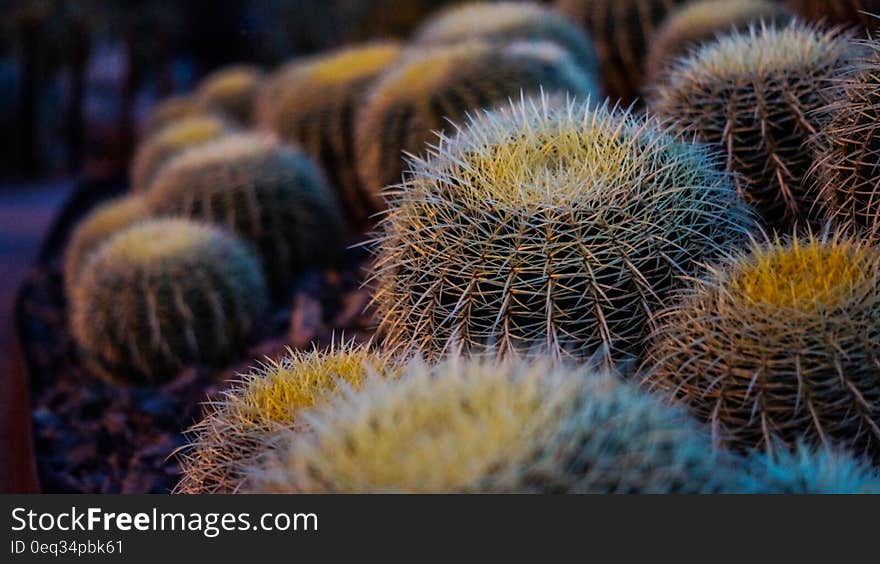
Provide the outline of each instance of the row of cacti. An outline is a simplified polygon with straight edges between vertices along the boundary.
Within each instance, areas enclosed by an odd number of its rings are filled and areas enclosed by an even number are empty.
[[[556,14],[528,5],[473,6],[446,12],[416,32],[414,48],[383,42],[286,66],[257,89],[252,110],[259,124],[298,144],[329,172],[350,226],[363,226],[367,213],[389,206],[378,227],[374,288],[384,353],[346,347],[329,353],[297,354],[248,375],[192,430],[193,446],[183,451],[184,491],[789,492],[876,491],[879,477],[858,460],[880,458],[880,337],[875,300],[880,255],[870,237],[845,228],[873,226],[872,54],[847,34],[798,22],[783,10],[755,2],[717,21],[687,20],[690,4],[662,23],[677,2],[617,2],[583,2],[609,92],[650,91],[648,117],[598,102],[590,45]],[[171,371],[208,350],[229,353],[262,307],[257,283],[245,284],[234,264],[193,264],[189,245],[170,246],[140,223],[100,243],[82,226],[84,266],[72,266],[75,334],[88,355],[110,370]],[[165,160],[119,218],[95,218],[94,232],[164,214],[217,222],[242,236],[259,252],[271,285],[333,254],[342,229],[331,196],[316,170],[297,150],[227,127],[221,138],[194,144]],[[645,85],[642,62],[660,25],[671,38],[655,44],[668,64]],[[790,238],[796,225],[821,225],[827,218],[844,224],[822,235]],[[168,273],[198,270],[208,291],[197,291]],[[156,271],[127,267],[114,275],[117,256],[159,266]],[[647,391],[659,390],[689,408],[700,423]],[[647,389],[599,375],[613,365]],[[781,235],[748,248],[749,236],[759,238],[759,222]],[[639,26],[640,42],[623,42],[622,24]],[[110,303],[116,309],[90,324],[88,314]],[[228,307],[248,287],[248,307]],[[121,308],[108,295],[127,296]],[[146,138],[144,147],[173,129]]]

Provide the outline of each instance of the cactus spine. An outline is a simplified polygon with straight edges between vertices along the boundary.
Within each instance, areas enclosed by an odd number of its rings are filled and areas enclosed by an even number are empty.
[[[379,328],[389,346],[413,346],[428,355],[440,354],[458,346],[475,352],[487,348],[508,352],[543,351],[583,359],[598,352],[611,361],[639,353],[648,318],[681,283],[677,276],[696,272],[697,264],[742,241],[751,222],[730,181],[704,149],[669,136],[653,121],[604,107],[592,109],[589,103],[554,103],[544,98],[512,104],[509,110],[488,112],[476,117],[455,137],[444,137],[426,160],[416,160],[382,226],[376,272]]]
[[[257,260],[243,243],[218,228],[179,219],[148,220],[134,225],[113,236],[87,262],[72,288],[72,332],[87,359],[98,372],[115,380],[136,383],[155,383],[171,379],[188,363],[218,363],[228,359],[243,345],[267,303],[264,278]]]

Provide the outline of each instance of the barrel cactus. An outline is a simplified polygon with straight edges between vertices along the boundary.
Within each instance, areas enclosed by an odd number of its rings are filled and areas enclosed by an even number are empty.
[[[146,117],[140,131],[141,138],[145,139],[157,133],[166,127],[181,120],[204,112],[193,96],[185,95],[174,95],[160,101],[154,106]]]
[[[700,0],[682,5],[670,14],[659,29],[648,51],[646,67],[646,89],[663,80],[664,71],[679,58],[685,56],[703,44],[711,42],[719,36],[738,30],[745,31],[752,25],[763,23],[781,26],[787,25],[793,18],[792,13],[782,5],[772,0]]]
[[[752,218],[735,193],[733,183],[704,148],[668,136],[654,120],[580,102],[554,104],[545,97],[513,104],[505,111],[487,112],[474,118],[456,137],[444,137],[426,160],[416,160],[384,222],[378,250],[375,300],[381,321],[379,329],[390,346],[413,346],[429,356],[459,347],[475,352],[487,348],[503,353],[539,350],[582,359],[598,353],[607,360],[618,360],[639,351],[649,317],[682,282],[677,277],[697,272],[697,264],[744,240]]]
[[[265,281],[258,261],[244,243],[219,228],[182,219],[159,219],[138,223],[114,235],[88,261],[73,285],[71,299],[71,324],[72,332],[87,361],[99,374],[120,382],[143,384],[159,383],[175,376],[189,363],[215,364],[227,360],[244,345],[253,327],[263,313],[267,303]]]
[[[282,139],[299,145],[321,164],[328,175],[330,183],[336,190],[348,221],[353,229],[362,229],[368,226],[370,215],[375,212],[359,181],[355,164],[354,135],[355,112],[361,107],[367,89],[379,74],[399,57],[402,48],[395,42],[377,42],[369,44],[347,48],[295,62],[282,68],[270,81],[261,93],[259,114],[262,126],[274,132]]]
[[[817,133],[818,157],[813,171],[820,202],[828,219],[845,228],[858,232],[877,233],[880,229],[880,47],[871,42],[851,71],[839,81],[830,87],[829,102],[823,109],[828,124]]]
[[[301,412],[322,403],[341,389],[357,389],[370,374],[390,374],[392,370],[387,356],[350,344],[343,344],[326,351],[292,352],[279,361],[267,361],[245,374],[219,400],[208,405],[204,418],[187,431],[190,443],[178,453],[182,462],[183,476],[175,492],[193,494],[238,492],[243,484],[245,469],[272,445],[272,437],[284,430],[304,431],[310,425],[300,417]]]
[[[218,70],[204,78],[198,86],[195,96],[198,105],[206,111],[215,112],[242,126],[246,126],[250,124],[252,116],[255,97],[264,76],[262,71],[257,67],[249,65],[235,65]]]
[[[613,101],[620,100],[625,104],[633,103],[642,92],[645,69],[645,58],[657,30],[668,14],[677,6],[684,4],[688,0],[556,0],[556,8],[584,27],[588,35],[593,38],[598,54],[603,87]]]
[[[510,97],[519,98],[522,92],[535,94],[542,88],[547,92],[568,92],[579,97],[596,90],[591,78],[582,71],[566,51],[554,44],[546,42],[518,42],[502,45],[475,40],[449,46],[433,47],[417,50],[406,57],[373,86],[358,119],[356,134],[357,160],[360,177],[378,209],[384,209],[385,203],[381,193],[386,186],[399,184],[405,163],[403,153],[421,154],[428,143],[436,141],[436,132],[450,130],[450,121],[461,124],[468,112],[506,102]]]
[[[750,457],[750,469],[754,480],[753,493],[798,495],[833,494],[880,494],[880,471],[871,467],[870,463],[841,450],[828,447],[819,448],[800,445],[793,449],[780,449],[771,455],[756,454]]]
[[[580,28],[569,19],[548,7],[536,3],[504,1],[500,2],[474,2],[451,6],[437,13],[425,21],[415,33],[414,40],[417,44],[450,44],[476,38],[497,42],[509,42],[515,40],[542,40],[555,42],[566,49],[585,72],[594,77],[598,71],[597,57],[593,45]]]
[[[231,132],[230,127],[226,121],[216,116],[196,114],[182,119],[163,128],[156,133],[144,139],[137,148],[133,159],[130,173],[132,190],[136,192],[146,192],[161,169],[171,158],[189,149],[219,138]]]
[[[512,361],[497,362],[451,358],[433,367],[416,360],[406,366],[399,380],[370,379],[359,392],[341,393],[308,414],[313,433],[283,433],[274,452],[249,471],[249,491],[281,493],[375,493],[384,492],[439,493],[691,493],[724,490],[735,483],[727,457],[713,449],[710,438],[687,414],[631,387],[581,368],[549,365],[546,360],[530,362]]]
[[[310,267],[331,264],[342,248],[341,219],[337,205],[319,170],[308,157],[296,149],[282,145],[263,136],[243,133],[231,135],[188,151],[171,161],[156,179],[146,198],[152,214],[190,217],[223,225],[252,243],[262,257],[268,278],[273,289],[281,290],[292,276]]]
[[[818,112],[825,103],[822,93],[850,62],[852,50],[846,36],[835,32],[822,32],[805,24],[794,22],[782,29],[764,25],[729,35],[705,46],[692,56],[677,65],[651,96],[649,106],[657,115],[668,120],[680,132],[716,146],[727,157],[726,168],[737,173],[740,192],[759,212],[766,226],[783,232],[820,220],[814,209],[816,195],[807,174],[815,159],[810,140],[822,126]]]
[[[144,198],[136,194],[115,198],[100,205],[78,224],[65,248],[63,270],[65,284],[70,289],[90,256],[97,250],[100,245],[116,233],[127,227],[148,217],[148,210]]]
[[[734,256],[713,267],[684,294],[680,303],[663,314],[647,359],[644,381],[649,387],[670,392],[689,406],[696,415],[710,422],[716,436],[737,448],[772,450],[776,441],[792,444],[840,444],[858,454],[880,454],[880,280],[880,249],[838,233],[787,242],[776,240],[764,245],[755,244],[752,253]]]

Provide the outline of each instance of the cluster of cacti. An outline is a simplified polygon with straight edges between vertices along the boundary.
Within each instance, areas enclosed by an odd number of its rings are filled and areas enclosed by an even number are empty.
[[[817,134],[817,158],[813,172],[820,204],[829,220],[855,232],[877,232],[880,228],[880,46],[871,42],[865,51],[846,76],[831,86],[830,102],[822,109],[827,123]]]
[[[213,363],[224,361],[244,343],[267,304],[265,281],[258,260],[243,243],[218,228],[181,219],[163,219],[140,222],[114,235],[90,256],[72,285],[70,297],[73,334],[85,357],[95,370],[111,379],[125,382],[154,383],[173,378],[188,362]]]
[[[155,105],[147,116],[141,128],[140,133],[141,138],[145,139],[150,137],[170,125],[197,114],[203,113],[203,110],[194,97],[186,95],[177,95],[166,98]]]
[[[135,152],[130,173],[131,187],[134,192],[146,192],[161,169],[175,156],[195,147],[224,136],[231,132],[229,124],[221,118],[210,115],[195,114],[171,123],[143,140]]]
[[[588,103],[552,103],[544,98],[512,104],[509,109],[477,115],[456,137],[444,137],[426,160],[413,160],[412,169],[382,224],[375,295],[381,332],[389,346],[412,346],[432,356],[456,348],[475,352],[486,348],[504,352],[548,351],[553,354],[583,358],[598,354],[611,361],[638,353],[650,316],[682,282],[679,277],[697,272],[697,265],[744,241],[752,217],[736,195],[733,184],[704,148],[669,136],[652,120]]]
[[[683,5],[670,13],[654,37],[649,48],[645,66],[646,72],[645,87],[650,88],[662,80],[665,69],[679,58],[687,55],[703,44],[713,42],[718,36],[737,31],[747,31],[750,26],[761,24],[783,26],[788,24],[793,18],[792,13],[782,5],[772,0],[697,0]]]
[[[657,87],[649,101],[650,109],[682,133],[714,145],[726,156],[728,170],[735,172],[741,193],[759,212],[766,226],[786,232],[796,225],[802,226],[818,220],[814,211],[816,196],[807,174],[813,162],[811,139],[822,125],[818,111],[824,104],[822,93],[851,61],[853,50],[845,35],[834,32],[822,32],[798,21],[783,28],[763,25],[729,35],[705,46],[689,58],[680,62]]]
[[[641,94],[644,80],[645,58],[657,29],[671,10],[687,1],[685,0],[556,0],[555,4],[558,10],[583,26],[587,33],[594,41],[598,55],[603,87],[613,101],[620,100],[626,104],[632,102]]]
[[[880,25],[880,1],[876,0],[784,0],[786,4],[800,16],[805,19],[830,25],[855,26],[868,31],[876,30]]]
[[[141,195],[136,194],[116,198],[99,206],[77,225],[64,252],[63,274],[66,287],[71,288],[88,259],[99,247],[105,241],[119,231],[148,217],[148,211],[145,200]]]
[[[831,235],[787,242],[774,241],[763,246],[755,244],[751,254],[738,255],[711,269],[661,319],[654,343],[647,356],[645,382],[649,387],[669,392],[691,407],[700,418],[711,422],[715,435],[740,449],[772,449],[774,442],[840,443],[858,454],[880,455],[880,281],[880,249],[844,235]]]
[[[371,375],[393,376],[394,370],[388,357],[363,347],[344,344],[326,351],[293,352],[279,361],[263,363],[245,375],[217,401],[209,404],[204,418],[187,432],[191,443],[180,453],[183,477],[176,489],[177,493],[233,493],[239,491],[243,483],[245,469],[270,448],[277,433],[290,430],[303,431],[310,426],[299,416],[303,411],[317,406],[341,389],[356,389]]]
[[[240,125],[246,126],[250,124],[256,95],[264,76],[262,71],[257,67],[246,65],[236,65],[223,68],[209,75],[202,80],[195,93],[195,99],[198,106],[207,112],[214,112]]]
[[[220,224],[246,239],[259,251],[269,280],[274,289],[280,289],[295,275],[308,267],[331,264],[342,248],[342,222],[337,204],[320,171],[307,156],[293,148],[281,145],[261,135],[243,133],[233,134],[192,149],[172,160],[161,171],[146,196],[152,214],[182,216]]]
[[[362,493],[393,492],[693,493],[736,489],[737,471],[731,458],[714,450],[709,436],[680,409],[671,407],[628,386],[581,368],[553,365],[545,361],[525,362],[511,360],[496,362],[451,358],[431,367],[419,360],[409,363],[398,380],[378,378],[366,382],[360,392],[339,394],[307,415],[312,422],[312,433],[287,432],[280,435],[276,450],[249,471],[248,490],[259,492],[309,492]]]
[[[794,450],[781,449],[769,455],[755,454],[750,457],[750,472],[754,481],[752,487],[745,490],[753,493],[772,494],[880,494],[880,472],[864,460],[856,458],[845,452],[830,447],[816,448],[799,444]]]
[[[360,184],[355,163],[354,132],[355,114],[363,103],[367,89],[381,72],[399,57],[402,46],[393,42],[378,42],[371,44],[348,48],[294,62],[278,71],[261,91],[258,112],[261,126],[274,132],[283,140],[298,144],[323,166],[332,187],[336,189],[348,222],[356,229],[367,227],[369,216],[376,211]]]
[[[494,42],[509,43],[516,40],[536,41],[552,41],[565,48],[584,71],[594,77],[598,71],[597,56],[594,47],[581,29],[568,18],[550,8],[536,3],[503,1],[505,2],[474,2],[451,6],[427,19],[414,34],[414,41],[418,44],[450,44],[472,39],[481,39]]]
[[[429,47],[413,51],[379,80],[372,88],[359,115],[356,133],[357,163],[361,180],[379,209],[386,207],[381,190],[399,183],[405,168],[404,153],[421,154],[428,144],[436,142],[436,133],[450,130],[452,122],[461,125],[467,113],[504,103],[523,94],[537,94],[542,88],[545,93],[562,92],[581,97],[594,93],[595,87],[590,76],[584,73],[565,50],[550,42],[519,42],[497,45],[479,39],[448,46]]]

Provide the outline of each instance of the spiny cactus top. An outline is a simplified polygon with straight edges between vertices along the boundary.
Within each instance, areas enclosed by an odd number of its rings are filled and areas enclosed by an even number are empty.
[[[148,217],[148,209],[144,198],[140,195],[135,194],[116,198],[99,206],[77,225],[65,250],[64,263],[63,267],[65,284],[69,289],[75,281],[90,255],[105,241],[117,232],[131,225]]]
[[[688,0],[556,0],[557,9],[582,25],[595,42],[599,58],[599,66],[603,79],[603,87],[613,101],[620,100],[624,103],[633,102],[641,94],[644,75],[644,59],[657,29],[666,16],[675,6],[683,4]]]
[[[273,131],[282,139],[299,145],[323,165],[332,187],[336,189],[351,227],[356,230],[363,229],[369,225],[368,217],[377,211],[359,183],[355,164],[354,133],[355,112],[363,105],[367,89],[377,76],[400,56],[401,46],[394,42],[377,42],[343,49],[294,62],[279,71],[261,92],[259,112],[263,127]]]
[[[726,156],[728,169],[737,173],[740,191],[758,210],[767,226],[789,233],[794,224],[803,225],[816,220],[813,210],[815,195],[806,177],[814,156],[809,141],[821,125],[816,111],[824,104],[822,92],[849,62],[852,51],[846,36],[833,32],[821,32],[798,21],[783,28],[762,25],[729,35],[706,45],[692,56],[679,62],[651,96],[649,106],[657,115],[670,121],[677,130],[714,145]]]
[[[663,132],[655,122],[620,111],[573,102],[556,104],[546,99],[525,99],[503,111],[488,112],[474,118],[456,137],[444,137],[426,160],[416,160],[384,221],[379,247],[376,301],[383,334],[390,345],[412,345],[429,355],[460,346],[473,351],[486,347],[510,351],[542,350],[582,358],[598,352],[611,360],[638,351],[649,315],[664,302],[668,292],[682,284],[678,276],[694,273],[698,262],[711,259],[728,246],[740,244],[751,221],[730,180],[702,147],[685,143]]]
[[[172,96],[160,101],[151,111],[148,115],[141,129],[140,135],[143,140],[157,133],[167,126],[179,121],[184,118],[203,113],[203,109],[193,96],[177,95],[179,96]]]
[[[155,215],[181,215],[222,224],[250,241],[260,253],[272,287],[280,290],[293,275],[311,267],[329,264],[338,256],[342,246],[342,222],[336,202],[319,170],[309,158],[296,149],[279,144],[263,136],[254,134],[234,134],[193,149],[172,160],[156,179],[147,197],[151,210]]]
[[[360,391],[337,395],[309,414],[313,433],[281,435],[278,450],[250,472],[249,489],[260,492],[463,492],[574,493],[697,492],[722,490],[728,477],[725,457],[713,450],[710,439],[683,411],[663,405],[660,401],[582,368],[549,365],[546,360],[527,363],[507,361],[501,363],[453,358],[432,367],[416,360],[408,364],[399,380],[369,380]]]
[[[810,443],[839,442],[858,453],[880,454],[880,284],[880,249],[838,234],[786,243],[775,241],[713,268],[686,293],[680,303],[664,314],[646,365],[646,385],[671,392],[688,404],[699,417],[712,422],[716,435],[743,449],[758,447],[769,449],[777,438],[791,444],[801,440]]]
[[[763,23],[781,26],[787,25],[793,17],[790,11],[774,0],[699,0],[682,5],[670,14],[659,29],[649,48],[646,66],[646,83],[648,87],[662,80],[667,66],[701,45],[712,41],[718,37],[736,30],[745,31],[752,25]]]
[[[771,455],[755,454],[751,458],[750,462],[754,483],[752,488],[755,493],[764,493],[794,495],[805,494],[880,494],[880,470],[872,467],[869,462],[855,457],[844,451],[828,447],[820,448],[799,445],[793,450],[782,448],[775,450]]]
[[[215,112],[238,124],[245,126],[250,125],[255,97],[264,75],[259,68],[248,65],[237,65],[220,69],[202,80],[196,91],[196,99],[199,105],[206,110]]]
[[[356,137],[360,178],[380,210],[386,207],[381,192],[385,187],[398,184],[405,167],[404,153],[421,154],[428,144],[436,141],[436,132],[450,129],[450,122],[461,124],[467,113],[506,102],[510,98],[518,98],[522,92],[536,94],[542,88],[547,92],[568,92],[576,96],[584,96],[597,90],[592,78],[584,73],[565,50],[550,42],[517,42],[501,45],[475,40],[454,45],[417,49],[390,70],[374,85],[358,118]]]
[[[243,346],[258,318],[263,314],[267,302],[265,282],[258,260],[244,243],[219,228],[182,219],[162,219],[142,222],[117,233],[91,256],[74,284],[72,294],[72,332],[87,358],[99,373],[122,382],[151,383],[173,378],[188,362],[217,363],[227,360]]]
[[[219,138],[231,132],[227,122],[217,116],[196,114],[170,124],[141,142],[137,148],[131,165],[131,189],[136,192],[146,192],[160,170],[174,156],[196,146]]]
[[[841,80],[831,85],[828,105],[822,110],[828,122],[817,134],[818,154],[814,175],[818,187],[819,199],[827,218],[847,229],[877,233],[880,229],[880,43],[870,42],[853,67]]]
[[[867,31],[876,30],[880,24],[880,20],[876,16],[880,11],[880,0],[784,0],[799,16],[810,21],[821,22],[830,25],[856,26]]]
[[[358,388],[370,374],[393,374],[387,356],[348,343],[326,351],[292,352],[279,361],[261,364],[245,375],[218,401],[209,405],[204,418],[187,432],[191,443],[179,452],[183,469],[183,477],[175,491],[179,493],[230,493],[238,491],[242,484],[244,468],[254,463],[254,457],[270,449],[273,435],[283,430],[293,429],[303,432],[309,424],[298,416],[302,411],[320,404],[341,388]]]
[[[556,42],[567,50],[586,73],[597,77],[598,67],[595,49],[582,30],[567,18],[550,8],[531,2],[476,2],[454,5],[437,13],[427,20],[414,34],[415,43],[434,44],[449,44],[475,38],[497,41],[508,42],[519,39],[526,40],[544,40]]]

